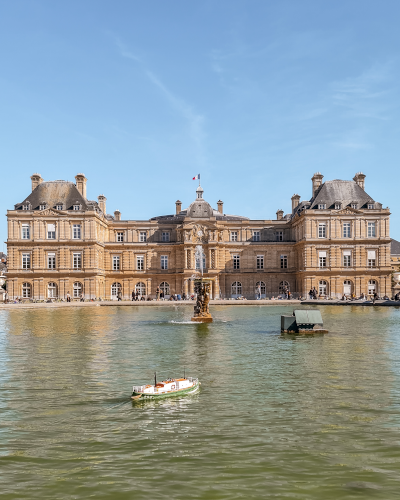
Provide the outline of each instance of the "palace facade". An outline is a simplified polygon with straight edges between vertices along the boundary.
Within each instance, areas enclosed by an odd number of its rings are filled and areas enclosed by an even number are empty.
[[[259,286],[263,297],[277,296],[286,286],[294,294],[305,295],[314,286],[321,296],[341,297],[345,295],[377,292],[380,296],[391,295],[391,266],[389,225],[390,211],[365,192],[365,174],[357,173],[352,181],[334,180],[323,182],[323,175],[317,172],[312,178],[312,195],[310,200],[302,201],[297,193],[291,197],[292,211],[285,215],[282,210],[276,211],[276,220],[262,219],[253,220],[246,217],[224,214],[223,201],[218,201],[216,210],[203,198],[203,189],[199,186],[194,200],[185,210],[177,200],[174,214],[154,217],[148,220],[125,220],[117,210],[113,215],[106,214],[106,196],[100,194],[96,202],[87,199],[87,179],[82,173],[75,176],[76,183],[64,181],[44,181],[38,173],[31,176],[32,190],[26,199],[7,212],[8,227],[7,252],[7,287],[10,298],[65,298],[68,292],[73,297],[115,299],[120,290],[124,299],[129,299],[134,291],[153,299],[158,286],[166,296],[193,292],[193,284],[190,278],[200,266],[200,260],[195,258],[196,245],[202,244],[204,274],[212,279],[212,298],[254,297]]]

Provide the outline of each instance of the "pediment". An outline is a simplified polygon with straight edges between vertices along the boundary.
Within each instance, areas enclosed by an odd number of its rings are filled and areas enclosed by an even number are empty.
[[[34,215],[37,216],[59,216],[63,212],[52,209],[45,209],[40,211],[39,211]]]
[[[358,214],[362,214],[362,212],[356,209],[350,207],[346,207],[336,211],[337,214],[340,215],[345,215]]]

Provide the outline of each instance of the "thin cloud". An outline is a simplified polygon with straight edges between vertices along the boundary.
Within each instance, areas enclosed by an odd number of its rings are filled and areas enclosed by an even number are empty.
[[[139,56],[135,54],[129,49],[126,46],[118,37],[115,37],[115,43],[119,50],[121,56],[135,61],[140,63],[143,61],[142,60]]]

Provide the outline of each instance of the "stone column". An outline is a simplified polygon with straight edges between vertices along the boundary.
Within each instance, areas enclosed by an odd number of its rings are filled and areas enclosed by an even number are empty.
[[[149,278],[147,280],[147,286],[146,293],[149,297],[152,293],[152,280],[153,279]]]

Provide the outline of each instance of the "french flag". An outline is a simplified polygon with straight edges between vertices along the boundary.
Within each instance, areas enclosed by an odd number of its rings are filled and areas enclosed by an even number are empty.
[[[194,176],[192,180],[200,180],[200,174],[196,175],[195,178]]]

